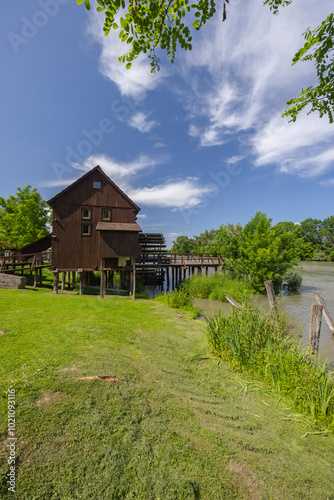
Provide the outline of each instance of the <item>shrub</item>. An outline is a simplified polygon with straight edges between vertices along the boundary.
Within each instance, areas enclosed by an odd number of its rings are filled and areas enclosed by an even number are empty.
[[[211,351],[227,360],[233,369],[248,373],[260,379],[280,393],[289,397],[298,410],[310,415],[321,423],[334,426],[334,382],[332,373],[326,371],[325,363],[321,364],[316,359],[311,359],[309,349],[299,352],[298,345],[289,334],[281,319],[278,324],[271,315],[264,315],[253,308],[244,305],[241,313],[234,310],[227,316],[223,316],[221,312],[206,319],[206,334]]]
[[[332,250],[329,254],[327,260],[330,261],[334,261],[334,250]]]
[[[180,286],[180,288],[168,294],[162,294],[157,296],[157,300],[158,300],[164,303],[169,307],[173,308],[182,309],[186,311],[191,313],[194,320],[201,315],[200,309],[193,306],[190,298],[188,294],[184,288]]]
[[[191,297],[206,298],[226,302],[226,295],[231,295],[236,301],[241,302],[246,300],[249,293],[252,293],[249,284],[246,280],[237,279],[233,279],[221,273],[217,273],[211,276],[195,275],[188,279],[184,284],[185,289]]]
[[[302,276],[296,272],[291,272],[284,277],[284,284],[290,292],[291,291],[298,291],[302,283]]]
[[[313,259],[315,261],[325,261],[327,260],[327,256],[326,252],[322,251],[323,250],[319,250],[314,252]]]

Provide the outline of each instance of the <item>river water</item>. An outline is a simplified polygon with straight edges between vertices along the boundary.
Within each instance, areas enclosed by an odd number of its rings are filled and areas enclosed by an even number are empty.
[[[278,306],[279,310],[285,313],[291,322],[300,332],[302,336],[301,347],[307,346],[310,310],[312,302],[316,302],[314,295],[314,291],[321,291],[331,315],[334,319],[334,263],[326,262],[302,262],[299,269],[303,279],[302,285],[299,292],[291,293],[285,292],[278,297]],[[331,368],[334,369],[334,338],[323,316],[321,329],[319,353],[322,359],[327,359]],[[200,308],[204,313],[209,314],[220,309],[224,312],[228,312],[231,308],[229,304],[203,299],[196,299],[194,301],[194,305]],[[256,304],[262,307],[266,310],[269,310],[268,300],[266,296],[255,296],[254,300]]]

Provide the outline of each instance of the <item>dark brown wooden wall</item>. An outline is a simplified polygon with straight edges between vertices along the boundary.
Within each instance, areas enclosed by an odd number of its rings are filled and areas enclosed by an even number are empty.
[[[100,242],[100,231],[96,231],[96,223],[102,221],[102,209],[111,209],[111,222],[134,223],[136,218],[136,211],[129,201],[116,189],[108,181],[99,171],[94,171],[92,175],[84,178],[70,189],[66,191],[53,202],[53,227],[52,254],[52,267],[60,270],[71,269],[93,269],[100,266],[101,257],[138,256],[138,233],[129,233],[121,231],[109,239],[114,249],[114,255],[106,246],[106,237]],[[91,224],[91,236],[82,236],[82,224]],[[91,209],[91,219],[82,220],[82,207]],[[93,189],[93,181],[101,181],[101,189]]]

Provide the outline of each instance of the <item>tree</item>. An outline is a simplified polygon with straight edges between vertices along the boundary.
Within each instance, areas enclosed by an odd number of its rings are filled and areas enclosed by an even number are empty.
[[[297,228],[293,229],[289,223],[280,223],[275,226],[271,225],[272,219],[268,219],[265,213],[257,212],[255,216],[236,234],[227,226],[222,225],[216,234],[217,249],[225,259],[227,269],[237,277],[249,279],[250,284],[254,291],[261,293],[265,291],[264,280],[272,280],[276,293],[280,289],[285,275],[293,268],[298,261],[299,253],[298,245]]]
[[[96,11],[105,12],[105,19],[103,28],[105,35],[109,34],[111,29],[119,31],[119,37],[129,48],[127,53],[117,58],[119,62],[126,63],[126,68],[130,69],[133,61],[142,53],[147,54],[150,61],[152,73],[160,69],[160,60],[156,53],[157,48],[166,51],[168,58],[174,63],[176,52],[178,44],[184,50],[192,50],[192,36],[193,30],[200,30],[205,23],[217,13],[216,0],[198,0],[190,5],[188,0],[162,0],[158,2],[150,0],[96,0],[98,6]],[[333,56],[334,36],[334,15],[330,14],[321,25],[313,30],[308,29],[304,34],[306,41],[304,45],[296,54],[293,60],[293,64],[302,61],[314,61],[318,80],[318,85],[314,87],[311,85],[302,90],[299,96],[287,102],[287,106],[282,116],[290,117],[291,121],[295,121],[299,112],[307,106],[311,106],[309,112],[318,111],[320,116],[327,114],[331,123],[333,122],[334,102],[334,60]],[[293,0],[264,0],[263,4],[268,6],[275,15],[281,7],[291,4]],[[218,13],[224,22],[226,18],[226,5],[230,0],[224,0],[223,7],[223,12]],[[86,8],[90,10],[90,0],[76,0],[78,4],[85,3]]]
[[[28,184],[24,189],[18,188],[15,196],[11,195],[7,200],[0,196],[0,240],[9,248],[18,249],[48,234],[47,224],[51,221],[48,207],[46,203],[41,197],[36,188],[32,189]]]
[[[171,251],[174,253],[191,253],[193,250],[194,245],[194,241],[183,234],[182,236],[178,236],[176,240],[172,242],[172,247]]]

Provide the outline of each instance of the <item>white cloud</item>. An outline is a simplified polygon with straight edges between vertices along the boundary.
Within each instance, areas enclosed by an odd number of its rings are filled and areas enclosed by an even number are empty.
[[[260,166],[271,164],[277,164],[279,172],[300,175],[306,177],[315,177],[326,173],[331,167],[334,161],[334,150],[333,146],[334,132],[333,128],[325,118],[321,119],[314,114],[307,116],[304,114],[298,118],[296,122],[292,123],[274,118],[257,131],[253,139],[253,150],[256,156],[255,165]]]
[[[118,62],[117,58],[125,53],[129,48],[126,44],[122,43],[118,36],[118,31],[111,30],[109,35],[105,37],[102,27],[101,13],[92,12],[89,18],[88,31],[94,41],[101,45],[101,54],[99,60],[99,71],[107,78],[116,84],[121,94],[131,97],[137,100],[145,98],[147,92],[155,89],[167,74],[166,68],[154,74],[150,72],[151,67],[148,60],[147,55],[143,54],[134,61],[130,70],[126,70],[125,64]]]
[[[178,178],[170,178],[164,182],[150,187],[145,187],[135,188],[133,185],[134,178],[141,172],[147,174],[152,168],[169,162],[170,158],[166,155],[162,155],[158,157],[150,157],[146,155],[140,155],[134,160],[128,163],[118,161],[106,155],[99,154],[90,156],[80,164],[72,164],[73,170],[79,171],[80,174],[70,179],[64,179],[41,183],[39,187],[48,187],[67,186],[79,178],[84,172],[88,172],[98,164],[106,174],[135,202],[142,205],[169,208],[179,210],[193,207],[202,202],[206,194],[212,191],[212,186],[200,184],[200,179],[196,177]],[[142,219],[146,218],[146,214],[142,214]]]
[[[158,125],[160,124],[158,122],[153,120],[149,121],[148,119],[149,115],[147,115],[144,113],[140,111],[132,115],[128,121],[128,125],[138,130],[143,133],[150,132],[152,128]]]
[[[147,214],[139,214],[138,213],[137,218],[146,219],[147,218]]]
[[[329,169],[332,161],[330,145],[326,142],[333,140],[332,126],[328,125],[327,116],[320,120],[315,116],[299,117],[296,123],[289,124],[287,119],[279,119],[287,100],[298,95],[301,89],[315,81],[315,71],[313,63],[302,63],[292,66],[291,61],[297,50],[304,44],[303,33],[308,26],[315,27],[332,11],[332,0],[322,0],[315,12],[313,0],[294,1],[290,6],[281,9],[279,15],[275,17],[259,0],[251,0],[247,2],[233,1],[228,7],[228,19],[223,25],[219,16],[209,22],[194,39],[193,50],[181,57],[180,71],[185,81],[190,82],[191,88],[179,93],[188,112],[189,135],[197,139],[201,147],[218,146],[236,138],[237,133],[248,131],[254,150],[247,148],[247,154],[255,154],[256,165],[279,164],[279,171],[302,175],[319,175]]]
[[[325,180],[324,180],[320,182],[320,186],[321,185],[325,187],[334,187],[334,178],[329,179]]]
[[[237,155],[235,156],[233,156],[225,160],[225,163],[229,165],[233,165],[245,159],[245,156]]]
[[[198,180],[190,178],[182,179],[173,180],[151,187],[145,187],[133,190],[128,193],[131,199],[133,199],[136,203],[148,206],[157,206],[166,208],[183,209],[193,207],[201,203],[206,194],[212,191],[212,187],[201,185]]]

